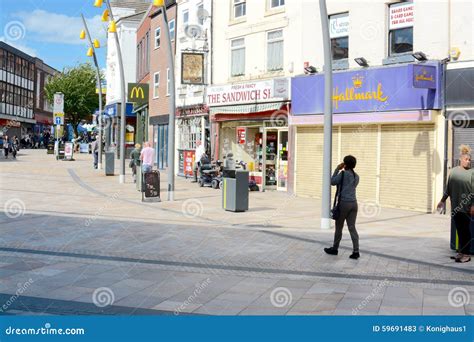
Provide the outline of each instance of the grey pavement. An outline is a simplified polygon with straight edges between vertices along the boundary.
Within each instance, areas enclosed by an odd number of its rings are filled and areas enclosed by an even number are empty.
[[[182,177],[176,180],[175,202],[166,202],[166,174],[162,175],[162,203],[142,203],[129,174],[127,184],[118,184],[118,177],[106,177],[101,170],[93,170],[91,155],[76,155],[73,162],[57,161],[43,150],[22,150],[17,161],[0,162],[0,314],[193,314],[216,315],[472,315],[474,311],[474,267],[472,263],[456,264],[449,257],[454,254],[449,248],[449,217],[445,216],[378,207],[373,203],[361,201],[357,227],[361,237],[361,258],[356,261],[349,259],[351,243],[346,229],[338,257],[325,255],[322,248],[331,245],[333,230],[325,231],[319,228],[320,203],[317,199],[299,198],[276,192],[250,192],[250,212],[236,214],[222,211],[220,190],[201,188]]]

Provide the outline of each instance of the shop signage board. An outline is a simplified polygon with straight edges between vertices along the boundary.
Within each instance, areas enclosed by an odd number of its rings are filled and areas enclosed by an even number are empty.
[[[423,70],[411,64],[402,66],[378,68],[334,73],[333,80],[333,113],[359,113],[438,109],[442,108],[440,76],[441,68],[440,63],[423,63],[426,72],[423,76]],[[324,75],[314,75],[302,77],[296,77],[292,79],[292,115],[319,114],[324,114]],[[420,75],[424,77],[419,77],[417,82],[416,77]]]
[[[53,113],[54,123],[57,125],[64,125],[64,94],[60,93],[55,93],[54,96]]]
[[[245,127],[238,127],[236,128],[237,136],[237,143],[240,145],[244,145],[246,144],[247,128]]]
[[[181,83],[185,84],[204,85],[204,53],[184,52],[182,54],[182,71],[181,76],[182,78]]]
[[[64,151],[65,155],[65,159],[68,160],[72,160],[73,154],[73,144],[70,142],[66,142],[65,145]]]
[[[184,154],[184,161],[183,170],[186,177],[189,176],[193,176],[193,166],[195,158],[195,152],[193,151],[185,151]]]
[[[402,3],[396,4],[390,6],[389,15],[389,29],[391,30],[409,27],[412,27],[414,22],[414,5],[411,1],[406,3]]]
[[[330,31],[330,38],[336,38],[349,36],[349,14],[347,13],[342,13],[342,14],[331,16],[330,19],[329,27]]]
[[[128,83],[127,101],[131,103],[133,103],[138,106],[141,105],[148,103],[149,99],[149,85],[146,83]]]
[[[235,84],[229,84],[218,86],[213,86],[208,88],[207,99],[207,104],[209,107],[218,106],[233,105],[251,103],[259,103],[289,100],[290,98],[290,78],[282,78],[276,79]]]
[[[142,202],[160,202],[160,175],[159,171],[153,171],[149,172],[143,174],[143,181],[144,187],[143,185],[144,190],[142,193]]]

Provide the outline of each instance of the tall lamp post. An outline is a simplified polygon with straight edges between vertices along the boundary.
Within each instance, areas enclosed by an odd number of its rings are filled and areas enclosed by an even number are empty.
[[[103,152],[102,143],[102,128],[103,109],[102,100],[102,88],[100,70],[96,54],[96,49],[100,47],[100,42],[96,39],[92,40],[88,26],[83,14],[80,14],[84,25],[84,29],[85,30],[81,31],[80,38],[83,39],[87,38],[89,42],[89,49],[87,55],[93,58],[97,73],[97,81],[99,97],[99,116],[98,120],[99,124],[99,138],[98,165],[98,169],[102,169],[102,156]]]
[[[153,5],[161,8],[165,26],[165,35],[168,45],[168,63],[170,75],[170,86],[169,109],[168,147],[168,201],[174,201],[175,179],[175,122],[176,102],[175,79],[174,57],[172,43],[170,35],[168,18],[166,8],[166,0],[153,0]]]
[[[321,229],[330,229],[331,227],[330,209],[331,203],[331,185],[330,181],[331,175],[332,147],[332,124],[333,126],[332,107],[332,62],[331,45],[329,33],[329,26],[326,2],[326,0],[319,0],[324,50],[324,73],[325,77],[324,104],[324,146],[323,169],[323,183],[322,196],[321,219]]]
[[[116,27],[116,22],[114,18],[109,0],[105,0],[107,9],[104,10],[102,17],[102,21],[109,21],[109,27],[108,32],[114,34],[117,52],[118,63],[119,65],[121,88],[121,103],[120,138],[120,171],[119,180],[120,184],[125,183],[125,148],[126,140],[125,142],[126,116],[126,90],[124,70],[123,64],[122,53],[118,35]],[[94,7],[102,7],[103,0],[95,0]]]

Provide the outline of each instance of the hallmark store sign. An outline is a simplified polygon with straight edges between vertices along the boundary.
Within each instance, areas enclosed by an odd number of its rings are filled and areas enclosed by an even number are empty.
[[[278,79],[252,82],[209,87],[207,93],[207,105],[210,107],[229,105],[246,104],[287,100],[291,97],[289,95],[290,81],[287,77],[286,78]]]

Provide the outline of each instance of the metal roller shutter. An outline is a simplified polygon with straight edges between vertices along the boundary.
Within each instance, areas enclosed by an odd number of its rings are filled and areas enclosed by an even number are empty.
[[[320,198],[322,189],[322,176],[323,154],[323,127],[297,127],[296,148],[296,185],[295,189],[298,196]],[[339,160],[338,151],[338,129],[334,127],[333,138],[333,154],[332,163],[334,168]]]
[[[462,126],[464,127],[454,128],[453,131],[453,166],[459,165],[459,159],[460,155],[459,146],[463,144],[468,145],[474,150],[474,121],[472,121],[468,124]]]
[[[342,127],[341,150],[342,158],[346,155],[350,154],[356,157],[358,162],[357,161],[356,171],[360,178],[360,182],[357,188],[357,196],[358,200],[375,202],[377,197],[376,192],[377,166],[377,146],[378,128],[375,124],[370,126],[360,126]]]
[[[393,126],[382,126],[381,160],[380,171],[380,205],[428,212],[432,211],[433,173],[434,131],[434,125],[395,125]]]

